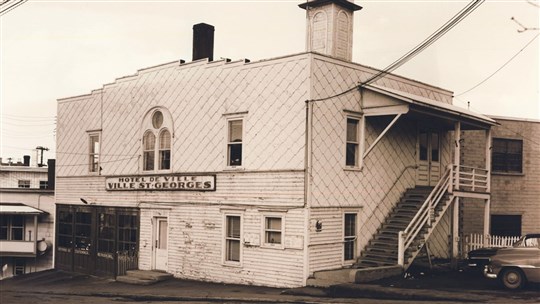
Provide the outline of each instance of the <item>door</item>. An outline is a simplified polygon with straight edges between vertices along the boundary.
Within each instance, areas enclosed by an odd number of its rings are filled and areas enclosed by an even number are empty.
[[[168,249],[167,251],[168,243],[168,222],[166,218],[155,218],[153,228],[154,239],[153,256],[153,268],[156,270],[161,270],[166,271],[168,264]]]
[[[417,186],[435,186],[441,177],[440,160],[440,136],[439,132],[431,130],[424,130],[420,129],[418,137],[418,153]]]

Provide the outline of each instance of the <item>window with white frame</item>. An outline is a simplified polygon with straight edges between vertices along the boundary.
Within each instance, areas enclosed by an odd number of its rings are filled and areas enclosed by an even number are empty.
[[[344,218],[344,260],[347,261],[355,259],[356,253],[356,241],[357,237],[356,232],[356,227],[357,213],[345,213]]]
[[[240,262],[241,238],[241,217],[237,215],[227,215],[225,219],[226,223],[225,224],[226,227],[225,232],[225,262]]]
[[[282,222],[282,217],[274,216],[264,216],[264,244],[282,244],[282,234],[283,236],[282,229],[283,231]]]
[[[171,144],[172,146],[171,125],[170,118],[163,113],[161,109],[153,109],[147,117],[146,127],[144,131],[142,143],[143,155],[143,171],[167,170],[171,170]]]
[[[99,173],[100,149],[100,133],[89,133],[89,172],[95,173]]]
[[[30,188],[31,183],[30,180],[18,180],[18,188]]]
[[[523,173],[523,141],[519,139],[493,138],[492,147],[492,168],[493,172],[512,173]]]
[[[359,128],[360,124],[360,119],[352,117],[347,117],[346,138],[346,156],[345,163],[347,167],[360,167],[360,153],[359,149],[360,145],[360,132]]]
[[[232,119],[228,121],[228,128],[227,151],[227,166],[242,166],[242,156],[243,133],[243,119]]]

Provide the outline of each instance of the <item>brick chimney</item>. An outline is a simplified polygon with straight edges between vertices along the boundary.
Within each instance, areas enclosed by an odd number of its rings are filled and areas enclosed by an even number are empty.
[[[306,48],[307,52],[315,52],[327,55],[348,61],[352,61],[353,27],[353,12],[363,8],[355,4],[351,1],[343,0],[310,0],[299,5],[299,7],[307,11],[307,27]]]
[[[28,166],[26,167],[30,166],[30,156],[28,155],[24,155],[23,158],[23,162],[24,166]]]
[[[193,61],[205,58],[208,58],[209,61],[213,61],[214,35],[214,26],[208,24],[202,23],[193,25],[193,48],[192,59]]]

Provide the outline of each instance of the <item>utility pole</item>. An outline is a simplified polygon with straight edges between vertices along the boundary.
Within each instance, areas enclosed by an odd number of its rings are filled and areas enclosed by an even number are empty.
[[[43,167],[43,155],[44,151],[49,151],[49,148],[44,147],[40,146],[36,147],[36,150],[40,150],[41,151],[41,155],[40,162],[38,165],[39,167]]]

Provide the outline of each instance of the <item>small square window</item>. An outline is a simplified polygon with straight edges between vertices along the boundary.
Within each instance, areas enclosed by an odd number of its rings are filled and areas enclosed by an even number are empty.
[[[18,188],[30,188],[30,184],[31,184],[30,180],[18,180]]]
[[[48,187],[48,181],[40,180],[39,183],[40,181],[39,188],[42,189],[47,189]]]
[[[282,218],[280,217],[265,217],[265,244],[281,244],[282,242]]]

